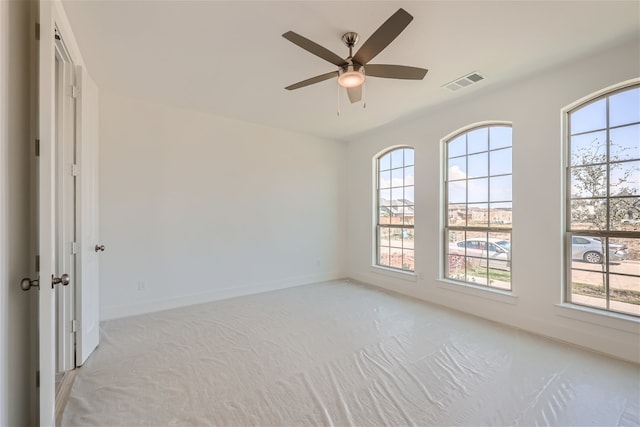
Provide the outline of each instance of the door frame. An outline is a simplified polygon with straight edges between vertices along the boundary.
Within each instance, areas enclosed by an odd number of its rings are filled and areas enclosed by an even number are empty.
[[[67,286],[56,287],[56,311],[57,321],[56,328],[57,362],[56,366],[57,372],[64,372],[75,368],[75,336],[72,324],[76,320],[74,300],[76,280],[75,244],[76,210],[75,201],[76,197],[75,174],[77,140],[76,135],[76,105],[72,88],[76,87],[76,68],[65,44],[64,36],[58,32],[60,38],[55,38],[56,78],[56,150],[55,154],[56,171],[56,226],[57,270],[60,275],[63,271],[71,276],[71,283]]]

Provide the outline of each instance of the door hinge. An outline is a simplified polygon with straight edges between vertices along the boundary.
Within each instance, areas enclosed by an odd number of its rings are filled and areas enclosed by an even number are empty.
[[[75,333],[77,330],[77,323],[75,319],[73,320],[71,320],[71,333]]]
[[[79,172],[79,166],[76,164],[72,164],[71,167],[71,175],[74,176],[78,176]]]
[[[35,38],[38,42],[40,39],[40,25],[39,23],[35,23]]]
[[[61,38],[57,29],[56,27],[54,30],[54,36],[55,40],[61,40]]]
[[[73,98],[77,98],[78,97],[80,92],[79,87],[74,85],[75,86],[71,86],[71,95]]]
[[[38,272],[40,271],[40,257],[41,256],[37,255],[35,257],[35,271]]]
[[[36,371],[36,388],[39,388],[40,386],[40,371],[38,371],[40,370]]]
[[[71,242],[71,254],[73,255],[77,254],[77,242]]]
[[[40,141],[41,140],[37,139],[35,141],[35,156],[38,157],[40,156]]]

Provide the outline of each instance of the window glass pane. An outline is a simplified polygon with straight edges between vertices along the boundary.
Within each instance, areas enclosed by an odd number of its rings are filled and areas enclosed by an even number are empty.
[[[488,202],[488,178],[481,178],[477,179],[468,180],[468,203],[479,202]]]
[[[604,129],[606,126],[606,99],[600,99],[585,106],[571,113],[570,126],[570,133],[573,134],[585,132],[600,129]]]
[[[379,159],[379,170],[381,171],[390,169],[391,165],[391,154],[387,153]]]
[[[390,246],[393,248],[402,248],[402,229],[400,228],[390,228]]]
[[[448,209],[448,216],[447,214],[448,221],[448,225],[453,226],[466,226],[466,204],[449,204]]]
[[[463,179],[467,179],[466,166],[466,155],[465,157],[461,157],[450,159],[448,161],[448,181]]]
[[[390,222],[390,212],[388,207],[380,207],[379,210],[379,216],[378,223],[381,224],[389,224]]]
[[[490,152],[490,175],[512,174],[512,149],[508,148]]]
[[[389,188],[391,185],[391,175],[390,171],[384,171],[386,172],[381,172],[379,176],[379,188],[383,189],[384,188]]]
[[[640,276],[631,277],[623,275],[611,274],[610,273],[609,278],[610,309],[614,311],[635,315],[640,315]]]
[[[414,258],[414,251],[405,249],[403,252],[403,257],[402,266],[403,270],[413,271],[415,267]]]
[[[610,118],[610,126],[616,126],[629,123],[640,122],[640,88],[635,88],[613,95],[609,98]]]
[[[386,190],[379,190],[379,205],[390,206],[391,196],[390,190],[388,189],[384,189]]]
[[[405,150],[399,149],[391,152],[391,168],[395,168],[402,167],[404,163],[403,158],[403,151]]]
[[[404,165],[406,166],[410,166],[414,165],[414,150],[409,148],[403,150],[404,152]]]
[[[640,161],[628,161],[630,162],[612,163],[610,165],[610,196],[615,196],[636,195],[640,194]]]
[[[589,165],[591,166],[575,167],[571,168],[571,197],[599,197],[606,196],[607,189],[606,185],[607,181],[607,172],[606,165]]]
[[[606,271],[606,265],[603,264],[605,257],[605,252],[606,238],[604,238],[593,236],[573,236],[571,247],[572,268],[578,268],[596,271]]]
[[[490,178],[491,194],[490,198],[492,202],[503,201],[512,201],[512,182],[511,175],[502,176],[494,177]]]
[[[404,209],[404,224],[411,225],[415,224],[414,223],[414,206],[410,205],[412,206],[405,206]]]
[[[457,230],[449,230],[447,235],[448,237],[449,251],[448,253],[460,255],[464,255],[464,245],[457,245],[457,243],[466,241],[466,235],[465,231]]]
[[[499,148],[508,147],[512,147],[512,128],[505,126],[490,127],[490,148],[493,150]]]
[[[512,220],[512,202],[505,202],[501,203],[490,203],[490,213],[489,217],[490,221],[490,226],[499,227],[505,228],[503,227],[511,228]]]
[[[447,256],[448,264],[446,273],[446,277],[451,279],[456,280],[464,281],[466,277],[465,266],[465,257],[461,255],[452,254]]]
[[[488,128],[484,127],[470,131],[467,135],[468,139],[468,153],[470,154],[489,150],[488,149]]]
[[[606,309],[606,289],[605,285],[606,275],[602,272],[574,270],[571,273],[571,302],[598,308]]]
[[[391,249],[390,247],[390,267],[395,268],[402,269],[402,249],[392,247]]]
[[[403,191],[403,187],[398,187],[400,188],[392,188],[391,190],[391,194],[392,204],[395,204],[403,199],[404,196]]]
[[[389,246],[390,242],[390,228],[388,227],[379,227],[378,238],[378,244],[381,246]]]
[[[414,249],[414,229],[412,228],[404,228],[403,230],[402,228],[403,247],[405,250],[408,249]]]
[[[414,193],[414,187],[412,186],[406,186],[404,190],[404,199],[403,199],[405,204],[413,204],[415,200]]]
[[[404,170],[404,185],[414,185],[414,167],[412,166],[410,167],[406,167]]]
[[[448,157],[449,158],[465,155],[467,153],[466,148],[466,133],[452,140],[447,143],[447,147]]]
[[[390,266],[390,251],[388,247],[380,247],[379,249],[379,253],[378,264],[384,266]]]
[[[609,256],[610,260],[609,269],[611,273],[632,275],[639,276],[638,280],[640,281],[640,238],[615,238],[611,237],[609,241]]]
[[[614,198],[610,199],[610,230],[629,231],[640,231],[640,197],[626,197],[624,198]]]
[[[610,161],[640,159],[640,125],[637,124],[613,129],[610,132]]]
[[[606,140],[607,142],[606,131],[600,131],[572,136],[570,139],[571,155],[571,165],[588,165],[596,163],[602,163],[606,162]]]
[[[488,153],[484,153],[478,154],[468,156],[468,177],[471,178],[484,177],[488,176]]]
[[[488,226],[488,216],[489,212],[488,208],[488,204],[484,203],[480,204],[468,204],[468,226],[480,226],[484,227]]]
[[[394,187],[402,187],[404,184],[404,171],[403,167],[398,169],[393,169],[391,172],[391,186]]]
[[[451,203],[466,203],[466,181],[456,181],[448,183],[448,201]]]
[[[606,230],[606,222],[607,206],[606,199],[577,199],[571,201],[571,230]]]

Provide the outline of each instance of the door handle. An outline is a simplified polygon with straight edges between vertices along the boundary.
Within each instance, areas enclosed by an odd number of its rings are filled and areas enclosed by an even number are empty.
[[[105,245],[97,245],[96,243],[95,248],[95,252],[104,252],[105,248]]]
[[[70,282],[70,277],[67,273],[63,274],[58,278],[52,275],[52,287],[53,289],[54,285],[61,284],[64,286],[68,285]]]
[[[27,291],[34,287],[39,289],[39,279],[36,279],[32,280],[29,278],[23,278],[20,283],[20,287],[23,291]]]

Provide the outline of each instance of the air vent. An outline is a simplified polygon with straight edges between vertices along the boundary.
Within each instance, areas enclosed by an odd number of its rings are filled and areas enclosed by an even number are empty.
[[[441,87],[454,91],[466,87],[485,79],[486,78],[477,72],[472,73],[467,75],[447,84],[446,84]]]

